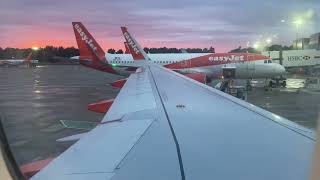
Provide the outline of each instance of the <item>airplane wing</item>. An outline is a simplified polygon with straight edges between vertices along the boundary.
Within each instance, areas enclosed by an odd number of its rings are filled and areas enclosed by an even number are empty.
[[[165,68],[151,64],[146,64],[130,76],[100,124],[54,160],[31,179],[87,179],[108,180],[129,179],[133,180],[150,179],[239,179],[247,180],[268,179],[288,179],[293,180],[307,179],[314,145],[314,140],[310,131],[276,115],[207,86]]]

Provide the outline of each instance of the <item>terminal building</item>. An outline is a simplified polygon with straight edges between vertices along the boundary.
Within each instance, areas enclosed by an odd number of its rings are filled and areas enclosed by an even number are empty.
[[[287,68],[296,67],[318,66],[320,65],[320,51],[315,49],[306,49],[304,50],[294,50],[274,51],[266,51],[262,52],[263,55],[271,57],[273,61],[282,65]]]
[[[294,40],[292,46],[293,46],[293,50],[274,51],[266,51],[262,52],[263,55],[268,56],[273,59],[273,61],[282,65],[288,70],[289,69],[302,68],[309,72],[313,72],[317,71],[320,72],[320,32],[310,36],[309,38],[301,38]]]
[[[310,38],[300,38],[293,41],[293,49],[299,50],[304,49],[309,49]]]
[[[294,40],[292,45],[295,50],[311,49],[315,49],[320,50],[320,32],[312,35],[308,38],[301,38]]]

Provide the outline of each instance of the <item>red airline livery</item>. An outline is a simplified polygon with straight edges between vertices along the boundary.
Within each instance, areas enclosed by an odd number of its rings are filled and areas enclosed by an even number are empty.
[[[279,64],[275,63],[268,57],[260,54],[246,53],[171,53],[169,54],[148,54],[149,60],[153,62],[174,70],[183,74],[201,74],[208,79],[217,78],[221,77],[224,68],[234,68],[236,78],[248,79],[251,78],[272,78],[286,73],[284,67]],[[93,37],[84,26],[81,22],[74,22],[72,23],[80,53],[80,57],[72,57],[75,58],[79,58],[80,64],[91,68],[110,73],[126,76],[135,71],[140,64],[138,60],[143,57],[137,50],[139,45],[135,43],[125,27],[121,27],[125,38],[128,43],[126,47],[130,50],[132,54],[113,54],[105,53]]]

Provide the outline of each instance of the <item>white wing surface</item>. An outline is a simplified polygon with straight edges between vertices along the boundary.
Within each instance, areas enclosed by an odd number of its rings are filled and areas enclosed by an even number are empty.
[[[310,131],[285,119],[190,79],[164,68],[151,64],[147,64],[129,77],[129,78],[101,123],[53,161],[31,179],[138,179],[244,179],[287,179],[294,180],[307,179],[314,142]]]

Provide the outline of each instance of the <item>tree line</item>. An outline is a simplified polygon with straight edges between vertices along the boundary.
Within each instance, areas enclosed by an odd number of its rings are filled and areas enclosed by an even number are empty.
[[[279,51],[290,50],[294,50],[293,46],[284,46],[276,44],[273,45],[269,46],[268,46],[264,48],[263,47],[263,51]],[[261,53],[259,49],[256,49],[251,47],[243,48],[240,46],[239,47],[228,52],[233,53],[247,53],[245,52],[252,53]]]
[[[46,46],[45,48],[41,48],[36,51],[35,51],[30,48],[23,49],[15,48],[6,48],[4,49],[0,47],[0,59],[22,59],[27,57],[30,52],[33,52],[32,58],[38,60],[42,62],[56,62],[62,59],[66,59],[75,56],[79,56],[79,51],[77,48],[71,47],[63,48],[65,47],[60,47]],[[202,48],[188,48],[184,49],[172,48],[163,47],[159,48],[147,48],[147,47],[143,49],[148,53],[184,53],[182,52],[189,53],[214,53],[215,51],[214,47],[200,49]],[[113,54],[121,54],[126,53],[121,49],[116,50],[114,49],[108,49],[107,52]]]
[[[179,48],[169,48],[165,47],[155,48],[151,48],[145,47],[144,50],[147,53],[153,54],[166,53],[215,53],[215,49],[213,47],[207,48]],[[122,54],[125,52],[121,49],[117,50],[113,49],[108,49],[108,51],[106,52],[113,54]]]
[[[8,48],[2,49],[0,46],[0,59],[22,59],[27,57],[30,52],[32,52],[32,59],[36,59],[40,61],[45,62],[56,61],[56,59],[61,58],[68,58],[79,55],[79,50],[73,47],[66,47],[68,48],[60,47],[46,46],[45,48],[41,48],[36,51],[35,51],[30,48],[25,49],[13,48]]]

